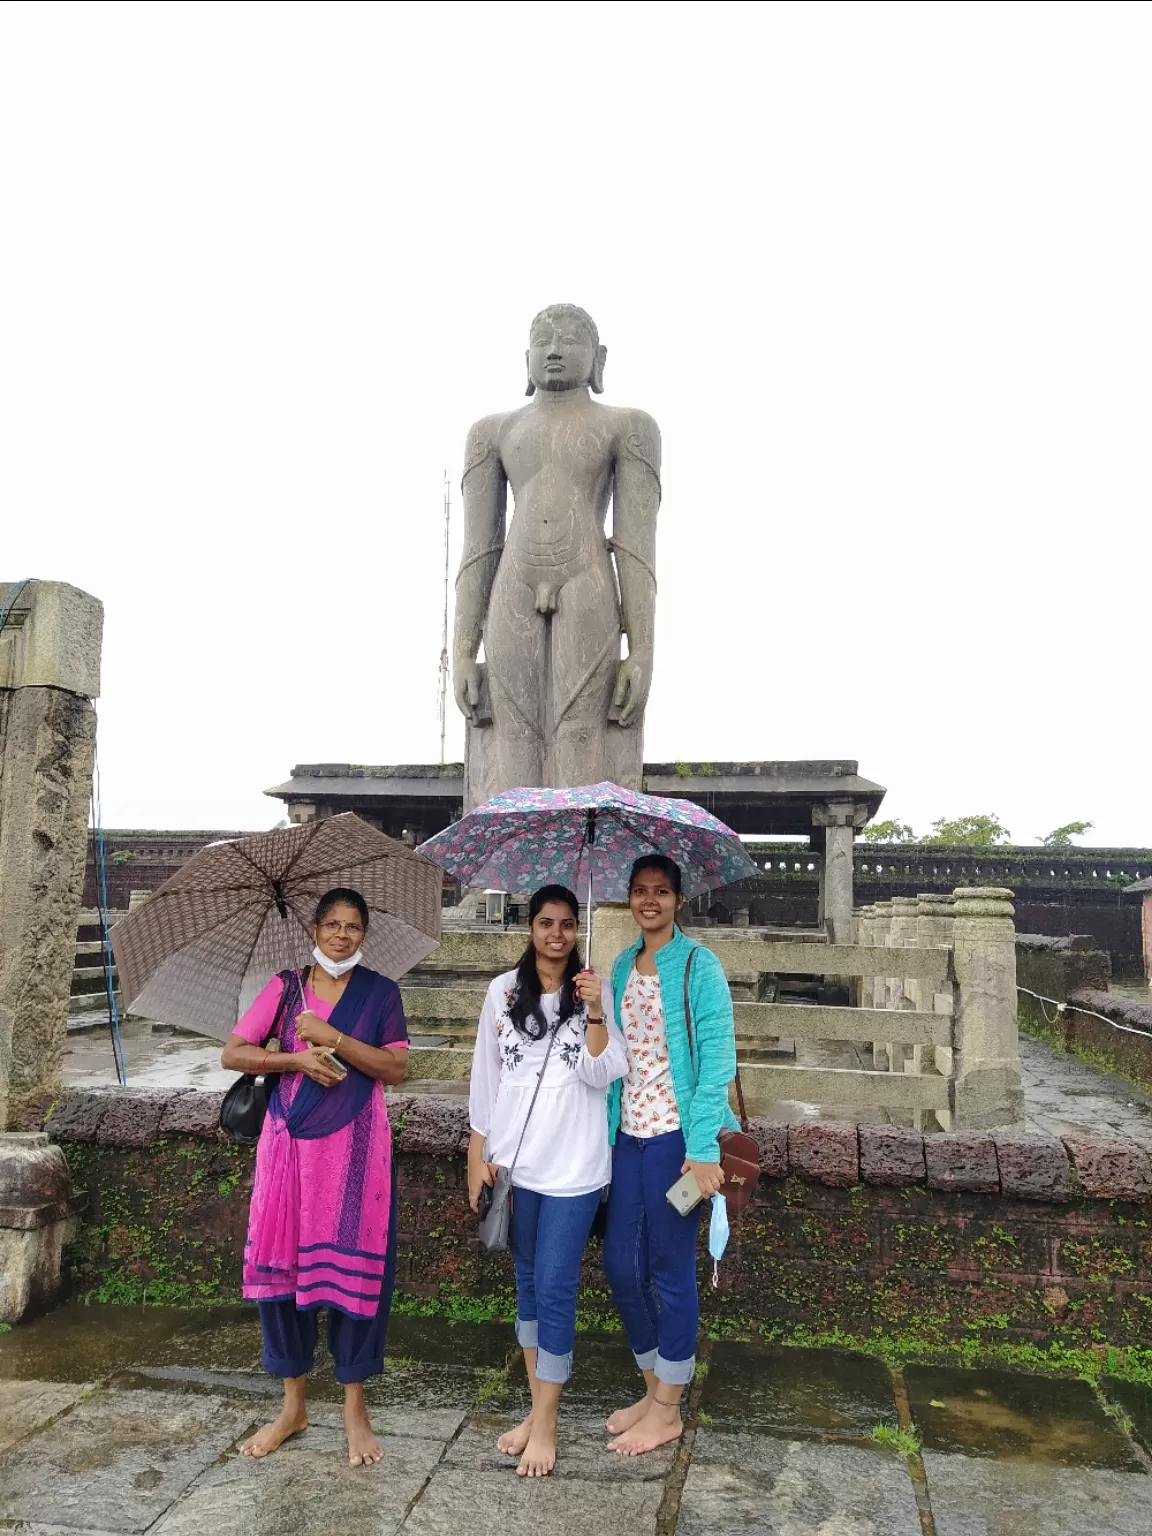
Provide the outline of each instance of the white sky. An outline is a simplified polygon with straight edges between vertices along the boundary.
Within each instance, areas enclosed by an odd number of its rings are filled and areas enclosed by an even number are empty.
[[[925,828],[935,816],[995,811],[1021,842],[1080,817],[1096,822],[1090,843],[1152,845],[1148,712],[1152,378],[1152,11],[1147,4],[420,4],[85,4],[0,8],[0,578],[67,578],[107,604],[100,748],[106,826],[261,827],[283,814],[262,792],[300,761],[436,761],[444,469],[458,483],[464,434],[475,416],[521,404],[526,327],[545,302],[571,300],[590,310],[609,349],[605,401],[645,407],[664,433],[656,679],[648,712],[647,759],[850,757],[890,791],[883,811]],[[462,755],[462,726],[450,704],[449,758]]]

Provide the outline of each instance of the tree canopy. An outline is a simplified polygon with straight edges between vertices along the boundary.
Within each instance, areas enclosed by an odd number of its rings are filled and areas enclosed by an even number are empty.
[[[1094,824],[1089,821],[1073,821],[1055,829],[1040,839],[1043,847],[1053,849],[1063,849],[1073,846],[1072,838],[1083,836],[1087,831],[1092,830]]]

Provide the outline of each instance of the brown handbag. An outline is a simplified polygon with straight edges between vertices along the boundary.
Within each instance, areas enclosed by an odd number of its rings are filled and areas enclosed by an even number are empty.
[[[721,1169],[724,1175],[723,1191],[730,1219],[739,1217],[747,1207],[760,1175],[758,1144],[748,1132],[748,1118],[746,1113],[739,1070],[737,1065],[735,1080],[741,1132],[722,1129],[718,1136]],[[689,994],[690,973],[697,946],[693,946],[687,961],[684,980],[684,1011],[694,1075],[696,1071],[696,1055]]]

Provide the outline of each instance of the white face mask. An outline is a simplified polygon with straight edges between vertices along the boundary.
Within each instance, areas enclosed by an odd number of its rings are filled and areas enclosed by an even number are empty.
[[[313,956],[316,963],[330,976],[335,979],[340,977],[360,963],[362,959],[362,950],[358,949],[351,958],[341,961],[335,961],[326,956],[317,945],[313,950]]]

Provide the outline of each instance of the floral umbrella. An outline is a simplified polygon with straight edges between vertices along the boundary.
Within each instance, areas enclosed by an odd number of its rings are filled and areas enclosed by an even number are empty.
[[[684,894],[690,897],[759,873],[732,829],[692,801],[633,792],[607,781],[597,785],[568,789],[516,788],[496,796],[420,846],[419,854],[455,874],[463,884],[517,892],[529,891],[556,881],[578,892],[587,888],[590,914],[593,892],[602,901],[627,901],[630,866],[642,854],[659,853],[673,858],[682,870]]]

